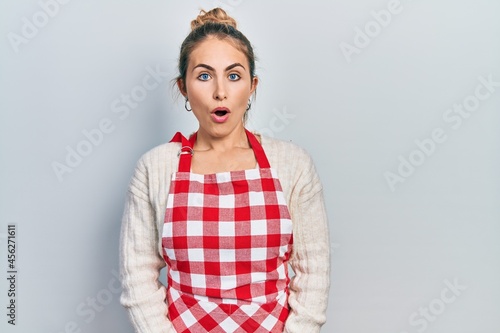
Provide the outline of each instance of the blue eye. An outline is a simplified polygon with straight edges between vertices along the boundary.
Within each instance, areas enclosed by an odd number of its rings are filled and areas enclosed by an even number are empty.
[[[208,81],[206,80],[210,79],[210,75],[206,73],[202,73],[202,74],[198,76],[199,79],[203,81]]]
[[[229,75],[229,79],[233,81],[239,80],[240,76],[237,74],[233,73]]]

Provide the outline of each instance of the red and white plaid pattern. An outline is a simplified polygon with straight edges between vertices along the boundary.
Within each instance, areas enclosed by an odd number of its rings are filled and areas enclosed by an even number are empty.
[[[167,202],[162,242],[165,260],[168,265],[168,288],[167,297],[169,316],[177,332],[283,332],[284,323],[288,314],[288,271],[287,266],[292,244],[292,222],[277,175],[270,167],[262,148],[254,136],[247,130],[247,135],[254,151],[260,168],[203,175],[189,172],[191,155],[182,153],[178,172],[173,175]],[[189,141],[177,134],[177,138],[183,142],[183,146],[193,146],[196,135]]]

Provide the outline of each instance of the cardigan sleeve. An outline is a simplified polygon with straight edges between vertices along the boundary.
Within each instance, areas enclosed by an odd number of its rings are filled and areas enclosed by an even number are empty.
[[[322,186],[312,161],[307,153],[303,160],[306,165],[298,174],[296,183],[292,190],[291,199],[291,212],[293,224],[294,241],[292,255],[290,259],[291,266],[295,274],[292,278],[290,284],[289,306],[291,311],[285,325],[285,333],[313,333],[320,332],[321,326],[326,322],[326,309],[328,301],[330,263],[330,254],[329,237],[326,211],[324,202]]]
[[[119,301],[126,309],[136,333],[166,333],[175,332],[167,316],[167,306],[165,302],[166,288],[158,279],[161,269],[165,266],[165,262],[158,252],[158,231],[155,225],[155,213],[149,198],[148,174],[142,159],[138,163],[136,169],[129,186],[122,222],[120,240],[120,273],[123,290]]]

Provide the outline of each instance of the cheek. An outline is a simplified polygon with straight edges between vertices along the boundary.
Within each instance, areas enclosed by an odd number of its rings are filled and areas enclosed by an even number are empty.
[[[250,97],[251,93],[250,85],[249,85],[245,82],[244,84],[242,81],[242,84],[235,85],[233,88],[233,95],[237,97],[239,99],[245,100],[245,101]]]
[[[196,100],[205,99],[210,96],[210,89],[209,84],[205,83],[207,82],[194,81],[189,83],[188,82],[187,89],[190,100],[194,101]]]
[[[245,109],[247,106],[247,105],[249,102],[251,95],[249,91],[244,91],[246,92],[241,95],[241,104]]]

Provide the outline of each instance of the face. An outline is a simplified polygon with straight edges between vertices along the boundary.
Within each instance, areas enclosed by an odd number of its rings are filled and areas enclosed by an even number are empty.
[[[191,108],[199,123],[199,131],[210,136],[219,138],[244,131],[243,118],[249,99],[256,88],[258,82],[256,77],[252,78],[250,72],[248,62],[244,53],[236,48],[230,41],[222,40],[213,37],[209,37],[191,51],[186,74],[185,82],[178,81],[179,88],[184,96],[188,98]]]

